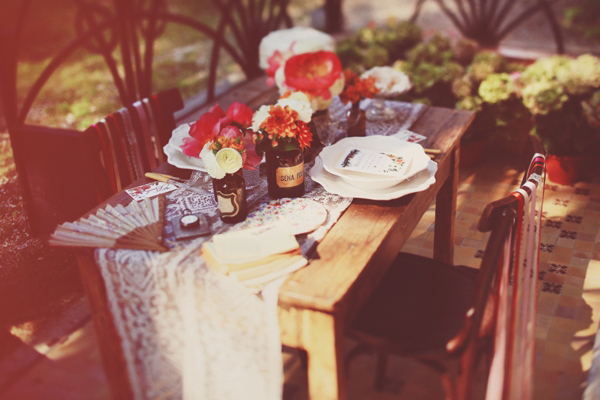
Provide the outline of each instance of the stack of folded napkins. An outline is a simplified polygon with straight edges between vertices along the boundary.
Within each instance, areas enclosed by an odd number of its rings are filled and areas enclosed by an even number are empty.
[[[263,284],[304,266],[307,262],[302,255],[300,246],[293,233],[285,225],[279,224],[246,229],[212,236],[214,240],[203,243],[201,254],[208,266],[221,273],[232,277],[248,286],[254,286]]]

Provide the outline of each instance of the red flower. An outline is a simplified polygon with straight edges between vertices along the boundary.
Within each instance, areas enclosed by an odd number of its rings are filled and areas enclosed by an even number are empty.
[[[235,122],[239,124],[243,127],[246,127],[252,124],[253,110],[244,104],[239,102],[234,102],[228,107],[226,115],[232,119]]]
[[[319,52],[305,53],[290,57],[287,61],[284,68],[284,72],[286,80],[286,85],[298,90],[306,92],[312,92],[316,95],[323,97],[323,99],[329,99],[331,96],[329,89],[341,75],[341,62],[335,53],[330,51],[317,51]]]

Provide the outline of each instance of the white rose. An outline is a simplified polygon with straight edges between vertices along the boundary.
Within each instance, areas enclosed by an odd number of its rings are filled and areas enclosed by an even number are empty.
[[[258,132],[260,128],[261,125],[264,121],[269,115],[270,105],[262,105],[253,115],[252,121],[252,125],[251,127],[253,131]]]
[[[279,101],[276,103],[282,107],[289,106],[293,110],[298,111],[299,119],[307,123],[311,121],[313,110],[309,101],[305,101],[292,98],[285,98],[277,100]]]
[[[209,141],[204,147],[200,154],[206,170],[209,175],[213,178],[218,179],[222,179],[226,175],[226,171],[221,168],[218,163],[215,154],[208,147],[213,143]]]
[[[376,80],[375,85],[381,95],[386,95],[401,94],[411,89],[412,85],[408,76],[401,71],[389,66],[382,66],[380,67],[374,67],[362,74],[361,78],[375,77]]]

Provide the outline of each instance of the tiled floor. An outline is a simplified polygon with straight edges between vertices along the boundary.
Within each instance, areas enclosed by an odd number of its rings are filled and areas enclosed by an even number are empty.
[[[581,399],[592,360],[592,350],[600,313],[600,242],[600,180],[596,177],[594,183],[581,182],[573,186],[563,186],[547,181],[544,205],[541,257],[540,287],[537,326],[537,362],[535,374],[535,400]],[[109,393],[103,373],[91,323],[87,323],[57,344],[49,347],[35,347],[44,357],[29,357],[33,349],[21,349],[21,356],[37,361],[29,363],[30,367],[18,367],[19,354],[14,355],[14,360],[0,360],[0,370],[21,368],[19,376],[10,382],[0,382],[0,400],[67,400],[109,399]],[[485,204],[510,193],[520,181],[520,173],[515,169],[502,163],[490,161],[479,167],[461,171],[455,247],[455,262],[478,267],[486,236],[476,230],[476,223]],[[361,400],[422,399],[442,399],[442,391],[434,373],[419,365],[396,359],[391,364],[384,392],[375,392],[371,389],[375,359],[369,354],[358,358],[351,366],[348,391],[351,399]],[[434,207],[431,207],[418,225],[403,250],[426,255],[432,255]],[[285,400],[306,400],[306,378],[297,357],[286,356]]]

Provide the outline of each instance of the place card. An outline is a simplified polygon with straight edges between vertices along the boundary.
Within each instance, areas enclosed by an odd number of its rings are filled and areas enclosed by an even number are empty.
[[[421,142],[426,139],[426,136],[416,133],[406,129],[402,129],[397,133],[393,135],[392,136],[408,142],[412,142],[417,143]]]
[[[156,181],[156,182],[147,183],[130,189],[126,189],[126,193],[130,195],[135,201],[139,201],[145,198],[150,198],[156,196],[160,194],[169,192],[177,189],[177,186],[168,183]]]
[[[336,166],[340,171],[349,171],[388,176],[402,176],[406,171],[410,160],[405,156],[367,149],[360,149],[350,147],[344,154]]]

